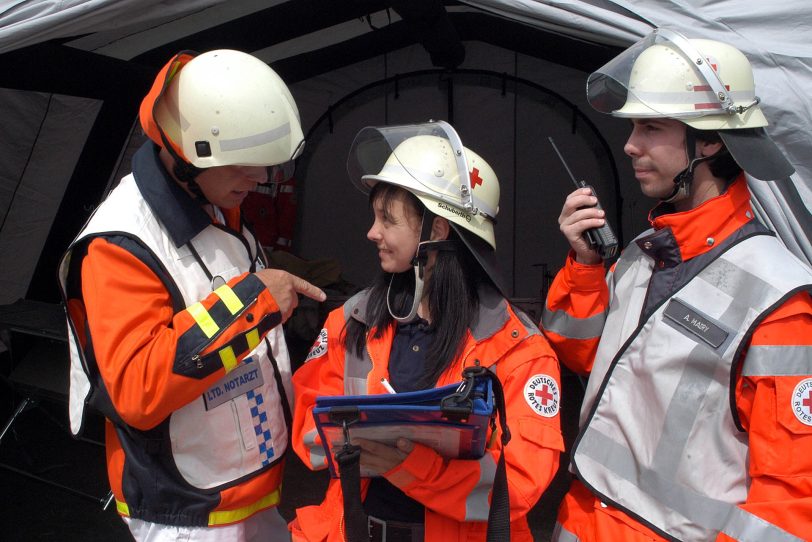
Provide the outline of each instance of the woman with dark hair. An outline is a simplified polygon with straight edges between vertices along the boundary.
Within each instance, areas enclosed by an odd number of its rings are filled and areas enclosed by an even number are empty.
[[[296,400],[292,445],[304,462],[314,469],[327,467],[324,448],[315,428],[312,411],[317,396],[387,393],[387,382],[397,392],[415,391],[460,382],[463,368],[480,364],[495,374],[504,388],[508,424],[513,438],[504,451],[511,508],[511,540],[533,540],[525,517],[554,476],[563,446],[559,423],[560,381],[558,361],[538,329],[506,300],[496,268],[493,222],[498,209],[499,185],[493,170],[479,155],[463,147],[454,129],[445,122],[363,129],[355,139],[348,164],[351,180],[368,193],[374,221],[366,237],[377,246],[382,272],[374,283],[331,313],[304,366],[293,376]],[[428,446],[399,437],[395,446],[359,439],[362,470],[376,475],[362,480],[363,509],[369,517],[371,540],[485,540],[490,496],[501,447],[497,429],[490,430],[485,455],[479,459],[448,459]],[[340,482],[331,479],[323,504],[299,509],[291,527],[295,540],[344,540],[345,522]]]

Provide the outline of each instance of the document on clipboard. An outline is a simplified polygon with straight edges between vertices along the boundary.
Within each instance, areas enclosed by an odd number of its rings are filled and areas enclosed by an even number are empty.
[[[405,438],[432,448],[445,458],[480,458],[485,452],[487,435],[494,412],[490,379],[470,382],[421,391],[393,394],[354,396],[325,396],[317,397],[313,414],[317,429],[321,437],[332,477],[338,477],[333,455],[344,446],[347,437],[352,442],[356,437],[378,442],[394,447],[398,438]],[[369,477],[375,474],[361,471],[361,476]]]

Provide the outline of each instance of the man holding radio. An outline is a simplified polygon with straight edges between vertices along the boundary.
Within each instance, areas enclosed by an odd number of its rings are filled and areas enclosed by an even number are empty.
[[[643,541],[662,540],[799,540],[812,531],[812,304],[812,270],[794,256],[754,216],[744,171],[759,182],[785,179],[795,171],[764,131],[767,122],[756,98],[751,64],[739,50],[718,41],[690,39],[668,29],[658,29],[591,75],[587,85],[588,101],[599,111],[631,120],[632,132],[624,147],[644,195],[661,200],[648,216],[652,227],[629,244],[607,274],[598,251],[584,238],[585,231],[605,225],[604,213],[589,189],[581,188],[567,196],[558,223],[573,249],[550,289],[542,319],[543,330],[563,362],[578,373],[589,374],[570,470],[577,476],[561,505],[554,539],[559,542],[605,540]]]

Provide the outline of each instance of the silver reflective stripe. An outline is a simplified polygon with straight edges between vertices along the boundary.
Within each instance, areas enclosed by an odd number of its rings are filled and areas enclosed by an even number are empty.
[[[685,448],[691,433],[683,428],[694,427],[698,412],[703,405],[703,400],[707,395],[720,359],[702,345],[696,345],[685,359],[685,365],[695,367],[694,371],[682,370],[677,388],[682,391],[676,394],[668,406],[663,423],[663,428],[650,467],[664,477],[675,477],[684,455]]]
[[[772,524],[731,504],[716,500],[673,483],[670,473],[662,473],[654,469],[645,468],[633,458],[627,449],[594,429],[583,435],[578,447],[578,452],[610,468],[614,473],[635,484],[637,488],[649,495],[656,495],[658,501],[685,517],[708,529],[728,534],[741,542],[796,542],[801,540]]]
[[[802,542],[805,540],[795,536],[740,508],[736,507],[722,532],[734,539],[741,542]]]
[[[805,345],[801,346],[750,346],[748,350],[742,373],[745,376],[803,376],[812,375],[812,346]]]
[[[367,381],[366,377],[355,377],[345,376],[344,389],[345,395],[367,395]],[[346,360],[346,362],[350,362],[350,360]],[[345,369],[346,371],[346,364]]]
[[[465,521],[487,521],[490,507],[488,497],[493,485],[493,481],[495,476],[496,464],[491,454],[486,451],[485,455],[478,460],[480,470],[480,477],[478,482],[467,496],[465,505],[466,505]]]
[[[344,371],[344,391],[345,395],[367,395],[367,377],[372,368],[372,363],[366,348],[363,351],[363,357],[359,357],[349,348],[345,348]],[[365,290],[351,297],[344,305],[343,310],[345,323],[355,316],[361,316],[355,319],[363,322],[362,318],[365,316],[365,309],[368,292]]]
[[[574,534],[564,528],[560,523],[556,522],[554,530],[551,538],[551,542],[580,542],[580,539]]]
[[[312,469],[318,469],[327,466],[325,451],[322,447],[314,447],[310,449],[310,464]]]
[[[585,318],[577,318],[570,315],[563,311],[550,311],[545,305],[542,315],[542,325],[545,330],[553,332],[563,337],[574,339],[590,339],[600,337],[606,320],[606,313],[601,313],[591,317]]]
[[[278,127],[268,131],[239,138],[224,140],[220,141],[220,149],[225,152],[252,148],[273,142],[289,135],[291,131],[289,122]]]
[[[311,468],[314,469],[320,468],[326,466],[326,458],[323,446],[316,443],[316,438],[318,435],[318,431],[314,429],[305,434],[303,437],[303,444],[308,447],[310,454],[310,460]]]
[[[696,277],[705,281],[731,297],[731,308],[737,307],[744,311],[753,306],[761,300],[768,297],[780,297],[780,292],[768,282],[725,259],[721,258],[714,261]]]

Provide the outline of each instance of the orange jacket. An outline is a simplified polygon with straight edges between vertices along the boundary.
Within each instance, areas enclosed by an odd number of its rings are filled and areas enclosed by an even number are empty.
[[[795,386],[812,377],[808,375],[781,376],[781,368],[776,368],[775,376],[738,376],[735,389],[736,407],[748,440],[750,455],[748,470],[751,481],[747,498],[740,507],[800,537],[807,537],[812,530],[812,423],[803,423],[793,414],[792,397]],[[753,216],[745,181],[741,177],[723,194],[690,211],[650,217],[654,229],[670,228],[684,261],[711,250],[707,241],[710,236],[718,243],[729,236]],[[637,541],[666,540],[642,523],[610,505],[603,504],[577,479],[561,504],[557,521],[581,541]],[[578,264],[570,256],[552,284],[547,300],[548,311],[563,311],[573,317],[583,319],[602,314],[608,306],[609,296],[602,265],[589,266]],[[755,330],[747,346],[797,346],[801,362],[811,368],[808,352],[812,342],[812,299],[806,291],[793,296],[766,317]],[[589,373],[600,338],[571,339],[545,329],[545,334],[568,367],[581,374]],[[717,540],[732,540],[722,533]]]
[[[505,453],[511,510],[511,532],[513,540],[532,540],[525,516],[555,475],[563,445],[558,410],[550,417],[541,416],[524,397],[524,390],[536,375],[544,374],[560,384],[559,367],[554,353],[532,324],[525,325],[505,303],[504,325],[476,341],[470,330],[462,354],[440,377],[437,386],[460,382],[463,367],[480,362],[485,368],[496,364],[496,373],[504,387],[508,425],[513,435]],[[388,481],[425,506],[425,540],[485,540],[487,522],[465,521],[467,496],[480,482],[480,468],[477,460],[445,460],[431,448],[418,444],[401,464],[384,475]],[[311,449],[321,450],[321,443],[317,435],[312,442],[314,427],[312,409],[317,395],[344,395],[344,349],[340,334],[345,324],[344,309],[336,309],[328,316],[320,341],[311,352],[309,361],[296,372],[293,379],[296,398],[293,433],[293,448],[307,465],[323,465],[318,454],[311,455]],[[339,480],[331,479],[323,504],[299,509],[291,526],[295,539],[312,541],[343,540],[343,502]],[[395,331],[392,326],[378,339],[373,338],[373,330],[368,333],[367,348],[373,365],[367,377],[368,393],[387,393],[380,383],[382,377],[388,377],[388,359]],[[487,452],[497,461],[501,447],[499,439],[489,435],[490,446]],[[362,491],[366,491],[367,483],[362,483]]]

